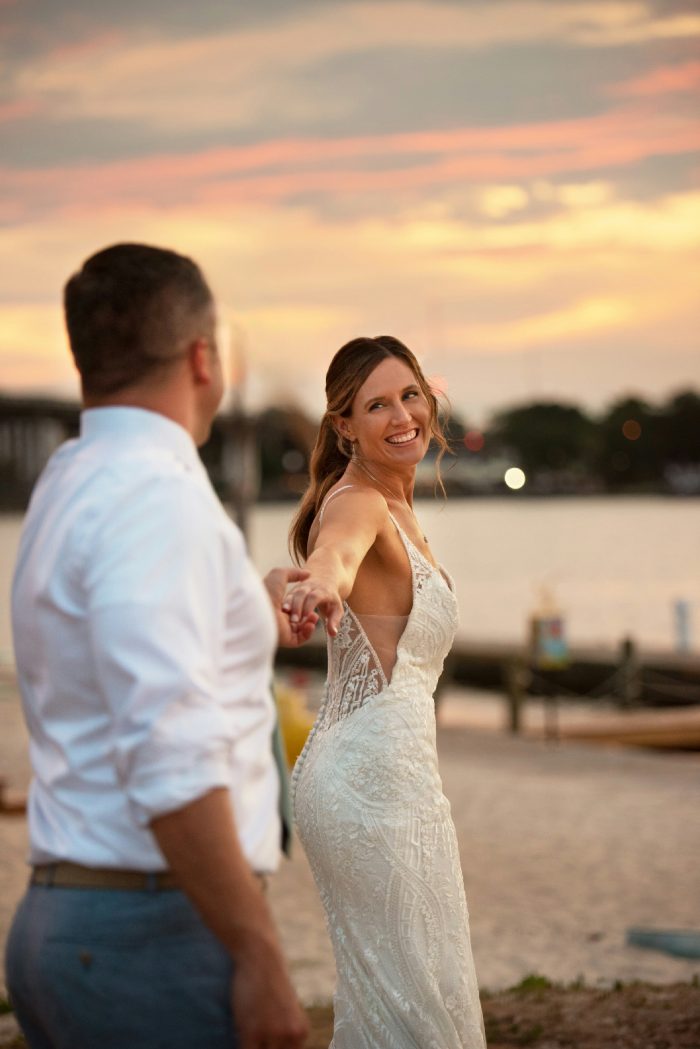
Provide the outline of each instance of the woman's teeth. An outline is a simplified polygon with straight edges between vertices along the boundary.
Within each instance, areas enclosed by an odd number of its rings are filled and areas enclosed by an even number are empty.
[[[394,436],[387,438],[387,442],[394,444],[401,444],[412,440],[418,435],[418,429],[413,430],[404,434]]]

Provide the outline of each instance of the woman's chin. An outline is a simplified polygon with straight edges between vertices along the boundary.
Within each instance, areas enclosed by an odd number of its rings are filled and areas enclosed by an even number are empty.
[[[383,460],[388,463],[401,467],[417,466],[422,461],[426,454],[428,449],[427,443],[419,437],[402,445],[393,445],[388,442],[384,453]]]

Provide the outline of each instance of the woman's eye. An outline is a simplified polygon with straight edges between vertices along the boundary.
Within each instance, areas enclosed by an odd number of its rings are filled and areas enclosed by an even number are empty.
[[[383,407],[381,402],[375,402],[375,403],[371,405],[369,411],[373,411],[377,408]]]
[[[418,396],[418,391],[416,390],[405,391],[407,392],[404,395],[404,399],[414,398],[414,397]]]

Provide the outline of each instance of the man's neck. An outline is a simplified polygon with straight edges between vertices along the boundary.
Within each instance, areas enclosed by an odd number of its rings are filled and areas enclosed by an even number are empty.
[[[192,415],[184,398],[174,395],[166,389],[152,390],[132,387],[105,395],[97,395],[84,392],[82,400],[85,408],[128,407],[138,408],[160,414],[183,427],[194,439],[195,431]]]

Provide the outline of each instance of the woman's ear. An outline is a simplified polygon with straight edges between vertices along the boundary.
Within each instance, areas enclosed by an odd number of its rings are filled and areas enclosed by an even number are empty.
[[[338,416],[335,421],[335,428],[339,435],[352,443],[355,439],[351,426],[348,420],[342,416]]]

